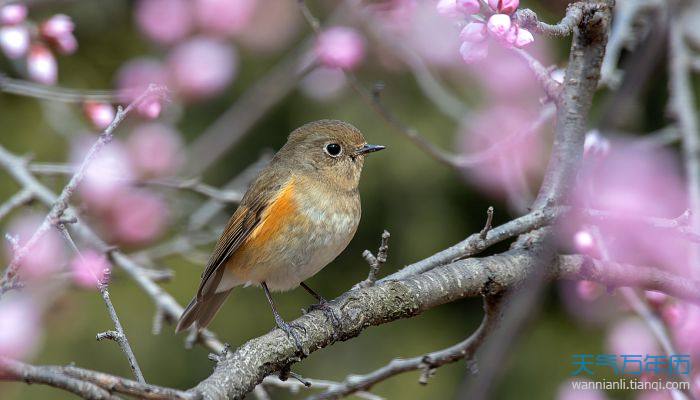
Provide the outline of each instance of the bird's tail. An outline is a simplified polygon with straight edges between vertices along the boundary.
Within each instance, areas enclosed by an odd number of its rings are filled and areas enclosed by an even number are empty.
[[[196,322],[197,329],[203,329],[209,324],[232,290],[230,288],[229,290],[215,294],[206,298],[193,298],[181,316],[176,328],[176,333],[187,329]]]

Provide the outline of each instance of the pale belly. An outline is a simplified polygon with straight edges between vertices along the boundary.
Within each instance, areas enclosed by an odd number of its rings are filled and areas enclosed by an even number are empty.
[[[240,265],[231,265],[230,273],[224,275],[217,291],[227,290],[238,285],[255,285],[265,282],[271,291],[284,291],[298,287],[301,282],[313,276],[336,258],[348,245],[355,233],[359,222],[359,197],[352,206],[341,210],[330,211],[325,201],[321,201],[314,204],[306,204],[300,207],[305,217],[305,223],[298,223],[285,226],[275,240],[267,244],[265,251],[250,257],[238,258],[235,262]]]

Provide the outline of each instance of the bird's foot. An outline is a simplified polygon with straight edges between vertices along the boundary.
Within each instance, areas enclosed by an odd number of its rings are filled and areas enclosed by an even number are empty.
[[[306,356],[306,354],[302,346],[301,341],[295,329],[300,330],[305,332],[307,330],[302,326],[285,322],[282,318],[275,318],[278,328],[285,332],[288,337],[293,341],[298,351],[301,355]]]
[[[308,312],[318,310],[322,312],[328,321],[332,324],[334,332],[334,336],[338,336],[341,330],[341,321],[339,316],[335,313],[333,309],[328,302],[328,301],[323,298],[321,298],[319,302],[308,307]]]

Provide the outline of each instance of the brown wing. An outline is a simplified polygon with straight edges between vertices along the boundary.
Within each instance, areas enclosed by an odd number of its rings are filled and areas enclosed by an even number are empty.
[[[258,227],[267,208],[280,191],[287,183],[288,179],[281,181],[274,171],[266,168],[256,180],[247,192],[238,208],[230,219],[217,243],[213,252],[201,277],[201,282],[197,294],[198,299],[214,294],[222,277],[225,263],[244,242],[249,238],[251,233]]]

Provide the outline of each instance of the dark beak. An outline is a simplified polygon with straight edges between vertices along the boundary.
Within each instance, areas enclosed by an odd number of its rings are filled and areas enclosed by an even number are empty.
[[[385,149],[385,146],[379,145],[366,144],[361,147],[355,151],[355,155],[363,155]]]

